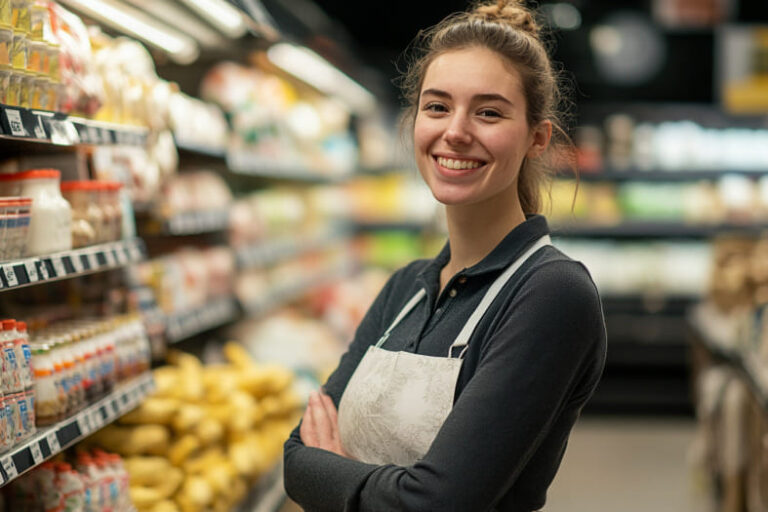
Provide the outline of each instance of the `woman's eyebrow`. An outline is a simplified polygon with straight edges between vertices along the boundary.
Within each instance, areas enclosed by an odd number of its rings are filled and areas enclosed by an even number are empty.
[[[472,101],[500,101],[508,104],[511,106],[515,106],[512,102],[500,94],[494,93],[480,93],[482,94],[477,94],[472,97]],[[422,96],[429,95],[435,96],[447,99],[451,99],[452,97],[449,92],[437,89],[427,89],[422,92]]]

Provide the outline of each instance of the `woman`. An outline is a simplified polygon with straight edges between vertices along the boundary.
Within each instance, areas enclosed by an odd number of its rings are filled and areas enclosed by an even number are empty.
[[[425,35],[426,50],[405,76],[406,95],[410,100],[415,156],[421,174],[436,199],[446,206],[449,241],[435,260],[419,260],[394,273],[359,326],[351,346],[321,392],[312,395],[302,421],[285,445],[285,484],[288,495],[309,511],[531,511],[540,509],[564,452],[569,432],[596,385],[604,365],[606,338],[598,293],[586,269],[550,245],[546,220],[538,214],[545,159],[559,133],[556,114],[557,82],[531,13],[514,1],[502,1],[445,19]]]

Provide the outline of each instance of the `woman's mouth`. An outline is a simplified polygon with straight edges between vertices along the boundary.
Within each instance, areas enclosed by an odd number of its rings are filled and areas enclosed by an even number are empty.
[[[432,156],[437,165],[438,171],[448,176],[461,176],[469,174],[486,165],[485,161],[476,159],[456,158],[451,158],[440,156]]]

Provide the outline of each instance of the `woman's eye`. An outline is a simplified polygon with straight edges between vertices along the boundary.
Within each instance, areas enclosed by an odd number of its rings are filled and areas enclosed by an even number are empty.
[[[446,112],[447,110],[445,106],[441,104],[437,103],[431,103],[424,106],[423,110],[430,112]]]
[[[497,111],[489,109],[484,109],[486,110],[480,110],[478,114],[482,117],[501,117],[501,114]]]

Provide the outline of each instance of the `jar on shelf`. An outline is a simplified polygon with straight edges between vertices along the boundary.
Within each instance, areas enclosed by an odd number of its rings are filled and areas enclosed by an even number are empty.
[[[8,104],[7,98],[10,87],[10,82],[13,71],[10,65],[4,64],[0,64],[0,104]]]
[[[122,227],[122,210],[119,197],[119,194],[122,184],[114,182],[103,182],[100,187],[99,193],[100,203],[104,217],[104,236],[103,241],[114,241],[121,239]]]
[[[31,5],[30,18],[30,33],[33,38],[42,40],[45,37],[46,27],[50,27],[50,14],[46,5],[36,2]]]
[[[31,102],[31,106],[33,109],[46,110],[51,110],[49,103],[50,80],[47,76],[38,73],[35,79]]]
[[[52,80],[59,81],[60,79],[60,45],[53,43],[49,43],[47,47],[47,63],[45,60],[43,65],[46,70],[48,75]]]
[[[13,39],[14,33],[10,25],[0,22],[0,65],[10,65],[12,61],[11,58]],[[1,3],[4,0],[0,0]]]
[[[27,38],[27,70],[37,73],[41,73],[43,65],[43,56],[47,51],[47,46],[45,42],[41,40],[36,40],[32,38]]]
[[[5,104],[9,106],[19,106],[19,101],[20,91],[22,79],[22,75],[12,68],[11,69],[8,88],[6,94],[6,99]]]
[[[12,23],[12,11],[11,0],[0,0],[0,24],[6,25],[10,27]]]
[[[59,187],[60,177],[60,171],[52,169],[22,171],[20,173],[0,175],[0,193],[4,193],[31,198],[32,202],[27,240],[26,255],[33,256],[72,249],[72,238],[71,234],[72,214],[70,204],[63,198]]]
[[[14,28],[12,32],[12,41],[9,54],[10,61],[14,69],[19,70],[26,70],[28,63],[28,53],[27,32],[25,31]]]
[[[21,83],[19,91],[19,106],[23,108],[31,108],[32,104],[32,97],[34,90],[36,77],[34,73],[26,70],[22,70],[18,72],[21,74]]]
[[[23,30],[25,32],[29,32],[31,29],[31,12],[32,0],[11,0],[12,16],[12,24],[14,28]]]
[[[102,228],[104,221],[104,213],[100,204],[94,196],[96,184],[92,181],[68,181],[61,184],[61,190],[63,195],[69,202],[72,208],[72,241],[73,247],[81,247],[97,243],[101,240]]]

